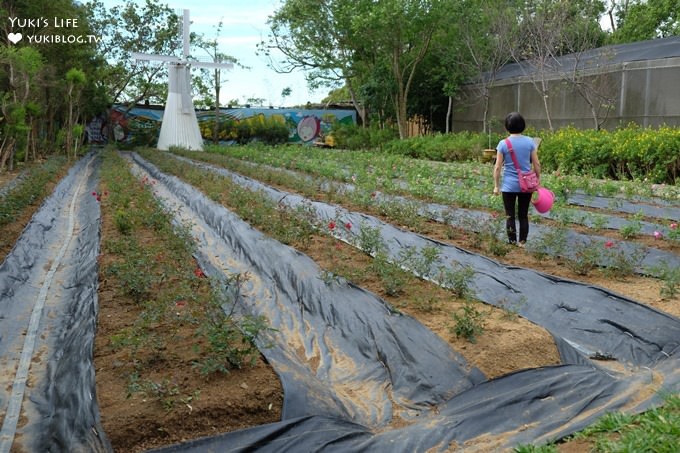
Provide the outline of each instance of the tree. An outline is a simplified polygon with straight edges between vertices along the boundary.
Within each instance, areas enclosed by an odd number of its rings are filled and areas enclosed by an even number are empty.
[[[0,170],[7,165],[9,169],[13,170],[14,156],[17,148],[22,148],[25,153],[29,152],[27,148],[30,141],[31,123],[34,115],[29,115],[29,124],[26,123],[27,115],[27,108],[34,90],[37,76],[43,66],[43,58],[40,52],[32,47],[0,47],[0,62],[8,65],[8,81],[9,91],[4,94],[1,107],[2,115],[6,121],[3,133],[3,139],[0,145]],[[33,113],[35,113],[35,108],[29,108]]]
[[[592,48],[597,42],[597,38],[602,36],[600,28],[591,26],[592,21],[597,22],[604,10],[604,4],[599,0],[581,0],[574,2],[563,0],[539,0],[535,2],[530,2],[520,13],[520,21],[517,33],[508,38],[521,43],[520,47],[509,45],[508,48],[513,49],[513,58],[525,70],[525,74],[539,93],[542,100],[549,129],[553,130],[549,105],[550,89],[549,78],[563,69],[558,66],[557,57],[573,52],[578,52]],[[583,34],[587,39],[578,38],[579,33]],[[569,44],[579,43],[579,49]],[[589,33],[593,35],[591,40]]]
[[[605,75],[591,71],[586,67],[581,64],[582,52],[577,52],[572,55],[570,67],[565,67],[565,71],[562,74],[562,79],[571,87],[573,91],[585,101],[589,108],[593,122],[594,129],[599,130],[602,125],[606,120],[609,114],[613,109],[618,95],[619,89]],[[609,57],[604,51],[599,58],[602,61],[606,61]]]
[[[350,102],[350,95],[346,87],[342,86],[343,87],[336,88],[329,91],[327,95],[323,98],[321,102],[326,105],[334,103],[343,103]]]
[[[221,78],[221,69],[215,68],[211,70],[203,68],[199,69],[201,74],[200,83],[195,84],[200,87],[205,87],[211,90],[214,94],[212,106],[214,110],[214,120],[212,131],[213,138],[213,143],[218,143],[219,138],[220,93],[223,82]],[[212,62],[217,63],[231,63],[238,64],[238,60],[235,58],[219,51],[218,39],[221,33],[223,23],[221,19],[215,29],[215,37],[212,39],[206,39],[204,35],[192,34],[191,38],[193,45],[207,54]]]
[[[250,107],[251,105],[255,105],[261,107],[263,106],[266,100],[267,99],[261,98],[251,97],[246,99],[246,107]]]
[[[595,63],[589,66],[583,59],[584,52],[600,47],[605,39],[605,35],[596,19],[601,13],[604,5],[591,4],[592,11],[589,15],[584,11],[572,11],[572,15],[576,16],[580,15],[579,20],[574,20],[569,30],[563,37],[563,52],[569,55],[561,59],[560,73],[563,81],[586,102],[590,110],[594,128],[599,129],[612,109],[619,89],[612,85],[610,80],[597,70],[597,66],[604,65],[611,57],[606,50],[600,51]]]
[[[680,0],[639,0],[627,1],[615,6],[612,0],[611,12],[615,12],[617,18],[616,27],[612,27],[613,32],[610,40],[615,43],[625,43],[674,36],[680,34]]]
[[[617,0],[606,0],[608,4],[606,11],[607,16],[609,20],[609,27],[612,32],[615,32],[617,27],[615,17],[615,12],[619,6]],[[623,0],[626,5],[628,4],[628,0]]]
[[[553,130],[549,104],[549,89],[548,78],[550,74],[556,72],[556,68],[554,64],[560,44],[563,23],[566,18],[563,9],[557,8],[554,2],[548,0],[536,5],[535,9],[527,9],[519,28],[522,32],[518,31],[511,39],[522,42],[522,46],[513,50],[513,57],[522,67],[528,69],[525,73],[539,94],[542,101],[549,130]]]
[[[132,0],[126,0],[121,4],[108,8],[99,0],[94,0],[86,5],[89,19],[95,33],[103,38],[97,45],[97,52],[106,58],[107,62],[101,66],[98,81],[104,88],[111,103],[126,103],[131,106],[145,99],[156,100],[164,103],[167,93],[167,66],[163,64],[141,64],[131,59],[131,52],[179,56],[182,47],[180,39],[180,18],[166,5],[162,5],[156,0],[148,0],[141,6]]]
[[[285,105],[285,99],[291,95],[292,94],[292,90],[290,87],[286,87],[282,90],[281,95],[281,104],[284,105]]]
[[[77,151],[77,144],[74,138],[78,138],[82,133],[82,125],[76,124],[80,115],[80,104],[82,89],[86,81],[86,75],[81,69],[71,68],[66,74],[66,89],[68,105],[68,112],[65,127],[65,148],[68,158],[75,158]]]
[[[0,33],[4,36],[11,32],[22,34],[28,38],[3,48],[0,64],[0,99],[6,114],[0,113],[0,130],[4,131],[0,140],[0,168],[13,165],[14,157],[23,157],[25,161],[50,153],[55,150],[57,132],[65,120],[67,103],[63,81],[67,71],[72,65],[82,67],[88,76],[82,91],[88,95],[87,108],[83,108],[83,113],[89,114],[99,109],[106,103],[93,83],[98,78],[89,76],[95,73],[103,60],[97,58],[92,38],[96,37],[89,25],[85,8],[72,0],[5,0],[0,8]],[[39,32],[45,37],[51,34],[64,33],[63,29],[54,29],[54,18],[77,19],[78,28],[71,31],[85,39],[66,45],[62,43],[43,42],[39,46],[29,43],[28,36],[35,36],[36,28],[29,24],[10,20],[10,18],[40,18],[51,18]]]
[[[441,0],[359,0],[351,2],[339,0],[286,0],[269,20],[271,32],[268,40],[260,44],[260,51],[271,57],[273,67],[281,72],[307,70],[307,80],[312,86],[334,88],[344,86],[364,125],[368,124],[370,107],[379,115],[389,114],[396,119],[401,138],[407,136],[407,123],[410,112],[409,95],[417,79],[438,91],[442,90],[442,66],[430,59],[430,63],[436,67],[437,81],[428,80],[428,67],[420,73],[420,66],[425,60],[437,36],[446,34],[460,10],[453,1]],[[440,93],[433,93],[433,99],[442,97]],[[274,61],[276,55],[282,55],[279,61]],[[420,93],[426,93],[424,85]],[[453,76],[450,81],[459,79]]]
[[[100,0],[94,0],[87,4],[90,21],[99,35],[105,37],[97,46],[98,53],[106,57],[106,64],[102,65],[98,77],[99,84],[105,91],[111,106],[115,104],[127,104],[126,113],[142,100],[159,103],[164,103],[167,97],[168,75],[167,64],[159,62],[151,63],[138,63],[131,58],[132,52],[181,57],[182,48],[181,29],[182,19],[166,5],[161,4],[158,0],[147,0],[140,6],[135,0],[126,0],[119,5],[106,9]],[[112,124],[108,124],[110,139],[114,129]],[[108,119],[112,118],[109,111]]]
[[[315,88],[321,87],[336,88],[343,85],[347,87],[353,104],[360,116],[363,124],[367,124],[367,115],[358,93],[356,83],[357,72],[355,55],[359,49],[367,45],[363,40],[362,31],[355,23],[356,19],[363,14],[372,2],[365,0],[350,2],[339,0],[285,0],[281,6],[269,19],[270,35],[258,45],[259,52],[269,58],[271,68],[280,73],[289,73],[299,70],[306,70],[308,83]]]
[[[516,41],[512,39],[506,39],[507,36],[517,36],[517,23],[512,6],[502,0],[487,1],[483,0],[470,0],[465,9],[466,20],[462,21],[462,28],[461,37],[470,58],[462,60],[463,64],[469,64],[468,71],[471,75],[470,79],[477,81],[480,88],[479,96],[483,99],[483,131],[487,133],[490,129],[489,107],[490,91],[495,83],[497,74],[501,67],[511,60],[511,56],[517,52],[513,49]]]
[[[370,46],[371,61],[378,62],[373,68],[388,67],[392,81],[390,94],[394,107],[400,138],[405,138],[409,135],[407,130],[408,114],[408,99],[412,84],[420,64],[427,55],[434,35],[442,24],[445,11],[450,3],[440,0],[387,0],[380,2],[372,2],[368,14],[357,17],[367,42]]]
[[[445,24],[436,31],[430,46],[430,50],[420,64],[414,75],[411,86],[407,108],[407,113],[410,122],[416,120],[421,125],[420,132],[444,131],[449,132],[450,118],[453,107],[453,99],[462,84],[474,77],[469,71],[469,65],[465,64],[468,57],[461,38],[461,27],[454,15],[448,18],[449,24]]]

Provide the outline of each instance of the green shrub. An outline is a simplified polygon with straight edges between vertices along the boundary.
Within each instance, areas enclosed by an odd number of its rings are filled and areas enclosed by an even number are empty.
[[[525,135],[543,138],[539,153],[544,174],[559,170],[562,175],[581,175],[600,179],[633,180],[644,180],[648,182],[675,184],[680,176],[680,129],[666,126],[655,128],[645,128],[635,125],[629,125],[613,131],[601,130],[583,130],[572,127],[566,127],[554,132],[543,130],[526,129]],[[490,135],[484,133],[464,132],[429,135],[399,139],[394,129],[365,128],[354,125],[339,125],[334,126],[332,133],[339,147],[352,150],[367,149],[379,149],[391,154],[413,158],[440,161],[457,161],[476,160],[484,149],[494,147],[505,134],[494,132]]]
[[[247,144],[251,139],[254,135],[254,131],[252,129],[251,124],[247,121],[242,121],[235,124],[236,135],[236,139],[239,144]]]
[[[127,143],[119,143],[120,147],[127,148],[141,146],[148,146],[155,147],[157,143],[160,132],[161,123],[159,122],[134,120],[129,122],[129,131],[128,131],[130,138]]]
[[[675,183],[680,175],[680,129],[664,126],[657,128],[645,128],[635,125],[629,125],[613,131],[581,130],[570,127],[561,129],[555,132],[541,134],[543,141],[539,154],[545,171],[559,170],[564,174],[575,174],[588,175],[597,178],[610,178],[622,180],[645,180],[655,183]]]
[[[382,149],[385,144],[397,138],[397,131],[393,128],[364,127],[352,124],[344,124],[337,122],[332,125],[331,133],[335,140],[336,146],[340,148],[353,150],[368,149]]]
[[[401,140],[393,140],[385,144],[385,151],[392,153],[414,158],[441,161],[463,161],[476,159],[480,154],[482,149],[487,147],[488,139],[487,135],[483,134],[467,132],[461,132],[454,134],[441,134],[413,137]],[[495,146],[496,142],[491,145]]]
[[[272,145],[287,143],[290,132],[288,126],[284,123],[272,117],[267,117],[256,123],[254,133],[255,137],[266,144]]]
[[[114,215],[114,222],[118,230],[121,234],[126,235],[130,234],[133,226],[132,220],[129,214],[125,211],[119,208]]]
[[[449,327],[449,331],[457,337],[463,337],[472,343],[476,343],[476,338],[484,332],[484,313],[478,309],[478,301],[471,299],[466,299],[462,308],[457,312],[451,314],[454,321],[454,325]]]
[[[631,125],[612,131],[581,130],[571,127],[566,127],[554,132],[528,128],[525,132],[526,136],[540,137],[542,142],[539,152],[543,173],[548,177],[551,189],[566,197],[574,184],[573,178],[580,178],[576,183],[590,193],[610,190],[606,185],[590,183],[595,178],[675,184],[680,174],[680,129],[665,126],[653,129]],[[354,150],[379,150],[398,158],[402,156],[411,158],[449,162],[477,160],[481,155],[481,150],[495,147],[504,134],[497,132],[490,134],[475,132],[462,132],[414,137],[399,140],[395,128],[364,127],[337,123],[332,126],[331,132],[339,148]],[[226,136],[237,137],[240,143],[252,143],[253,140],[272,144],[284,142],[285,128],[283,124],[269,124],[261,118],[251,122],[231,123],[239,132],[219,133]],[[551,178],[554,171],[559,171],[560,178]]]
[[[220,140],[234,140],[240,144],[247,144],[254,141],[272,145],[287,143],[290,132],[288,126],[280,120],[272,117],[257,116],[239,121],[228,119],[220,120],[218,134]],[[214,120],[201,125],[201,132],[204,139],[208,141],[212,140],[212,133],[214,125]]]

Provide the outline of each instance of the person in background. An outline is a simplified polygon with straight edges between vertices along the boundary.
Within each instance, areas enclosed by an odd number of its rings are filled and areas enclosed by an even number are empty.
[[[517,172],[509,153],[505,138],[497,144],[496,162],[493,173],[494,181],[494,195],[502,194],[502,198],[506,217],[506,229],[509,243],[523,247],[526,242],[529,232],[528,212],[532,194],[521,192]],[[525,120],[519,112],[512,112],[507,115],[505,121],[505,127],[508,133],[510,141],[520,167],[523,172],[529,172],[532,168],[540,179],[540,164],[537,153],[537,147],[533,138],[523,135],[526,125]],[[517,232],[516,219],[519,220],[519,244],[517,240]],[[502,187],[500,184],[501,179],[501,169],[503,173]]]

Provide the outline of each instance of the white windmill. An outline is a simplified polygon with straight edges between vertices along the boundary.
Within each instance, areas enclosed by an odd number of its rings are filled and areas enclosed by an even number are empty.
[[[217,69],[232,69],[234,64],[217,62],[190,61],[190,25],[189,10],[183,9],[182,32],[183,48],[181,57],[139,53],[131,53],[132,57],[138,61],[156,61],[167,62],[169,75],[168,86],[168,95],[163,116],[157,148],[161,150],[167,150],[173,146],[199,151],[203,149],[203,140],[201,136],[192,100],[190,78],[190,66]]]

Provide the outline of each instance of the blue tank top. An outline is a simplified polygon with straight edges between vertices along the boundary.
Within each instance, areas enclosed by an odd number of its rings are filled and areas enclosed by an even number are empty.
[[[502,183],[501,188],[501,192],[520,192],[518,175],[507,147],[505,138],[498,143],[496,150],[503,154],[504,160]],[[535,144],[533,138],[522,135],[509,137],[514,152],[522,172],[527,172],[531,170],[531,152],[535,149]]]

